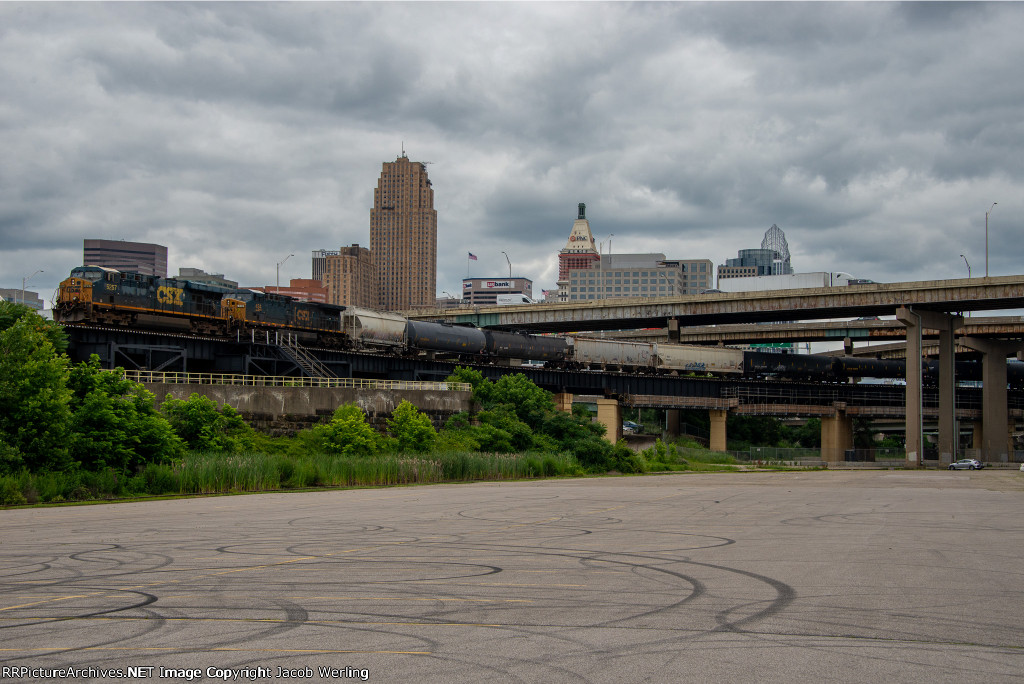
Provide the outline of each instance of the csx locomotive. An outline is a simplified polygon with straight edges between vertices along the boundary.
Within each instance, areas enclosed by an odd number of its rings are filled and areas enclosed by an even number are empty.
[[[904,361],[755,352],[728,348],[505,332],[460,325],[409,320],[400,315],[361,308],[302,301],[283,295],[243,289],[233,289],[94,266],[74,268],[61,284],[53,315],[58,322],[100,324],[234,337],[255,331],[284,330],[304,343],[344,349],[371,350],[404,355],[422,354],[471,362],[492,362],[505,359],[531,360],[552,368],[667,374],[700,374],[842,381],[850,377],[905,378]],[[958,379],[980,379],[980,363],[957,363]],[[1017,363],[1010,373],[1010,384],[1021,384],[1024,373]],[[934,361],[925,364],[925,378],[937,375]]]

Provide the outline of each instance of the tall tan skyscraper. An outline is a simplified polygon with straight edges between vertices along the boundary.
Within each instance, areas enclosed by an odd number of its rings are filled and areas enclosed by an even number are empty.
[[[343,247],[335,254],[326,256],[323,271],[322,281],[328,290],[328,302],[332,304],[379,309],[379,286],[370,251],[356,244],[349,247]]]
[[[433,204],[433,192],[424,162],[411,162],[404,153],[393,162],[385,162],[374,196],[374,203],[370,218],[370,249],[378,280],[380,293],[380,305],[383,310],[393,311],[435,306],[436,291],[437,217]]]

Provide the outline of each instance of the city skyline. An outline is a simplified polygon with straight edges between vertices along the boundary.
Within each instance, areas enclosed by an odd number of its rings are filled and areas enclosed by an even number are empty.
[[[80,259],[85,237],[166,244],[170,270],[198,268],[246,283],[274,283],[277,263],[282,281],[309,277],[311,251],[367,243],[373,184],[384,161],[404,152],[427,165],[436,194],[438,269],[435,295],[460,289],[468,251],[479,256],[470,275],[496,276],[512,270],[546,291],[556,285],[557,259],[580,203],[585,203],[595,240],[621,253],[661,252],[671,259],[706,258],[718,266],[777,224],[788,236],[795,271],[839,270],[880,282],[964,277],[1024,272],[1016,245],[1024,233],[1023,158],[1024,89],[1014,71],[1023,58],[1024,5],[1017,3],[461,3],[397,3],[67,4],[0,3],[5,113],[0,139],[6,152],[0,194],[0,287],[37,290],[46,300]]]

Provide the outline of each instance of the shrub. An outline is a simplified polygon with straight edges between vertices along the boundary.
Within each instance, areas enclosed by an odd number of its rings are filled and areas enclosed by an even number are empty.
[[[0,481],[0,505],[22,505],[28,502],[14,478],[8,477],[3,477]]]
[[[366,421],[366,414],[356,404],[346,404],[339,407],[334,413],[331,420],[328,424],[315,427],[312,431],[314,439],[318,440],[326,451],[342,455],[367,456],[380,452],[385,444],[382,438]]]
[[[429,417],[420,411],[407,400],[403,400],[395,410],[388,422],[389,433],[396,442],[397,449],[402,452],[415,452],[422,453],[430,450],[437,438],[437,434],[430,421]]]
[[[177,400],[168,395],[161,407],[161,411],[168,420],[176,433],[183,439],[190,450],[207,452],[238,453],[252,449],[256,441],[255,431],[242,419],[232,407],[226,404],[222,407],[207,397],[194,393],[186,401]]]

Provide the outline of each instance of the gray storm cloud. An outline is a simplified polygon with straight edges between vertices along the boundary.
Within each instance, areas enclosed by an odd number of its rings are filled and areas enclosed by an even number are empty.
[[[962,252],[976,265],[984,262],[984,215],[991,205],[991,273],[1019,273],[1024,152],[1024,84],[1016,73],[1023,60],[1024,6],[1018,3],[754,3],[0,3],[0,150],[0,263],[7,288],[39,268],[32,284],[46,297],[81,258],[83,238],[121,238],[167,244],[171,269],[197,266],[252,285],[273,282],[275,263],[295,252],[282,277],[309,277],[309,251],[368,241],[369,210],[380,167],[405,149],[413,160],[429,161],[438,212],[439,291],[458,292],[469,250],[478,255],[474,275],[504,274],[506,250],[520,274],[534,279],[536,291],[554,286],[554,259],[572,224],[578,202],[584,202],[597,240],[614,233],[615,252],[650,250],[722,263],[740,248],[758,246],[765,230],[774,223],[786,230],[797,271],[840,270],[881,281],[965,277]]]

